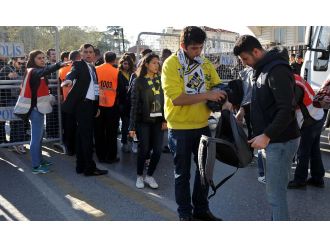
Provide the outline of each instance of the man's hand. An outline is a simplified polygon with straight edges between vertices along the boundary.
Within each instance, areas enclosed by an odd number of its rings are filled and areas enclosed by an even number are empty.
[[[228,110],[232,112],[233,112],[233,105],[227,100],[222,106],[222,110]]]
[[[167,122],[163,122],[162,125],[161,130],[167,130],[168,129],[167,126]]]
[[[222,99],[226,99],[227,95],[225,91],[208,91],[207,90],[206,95],[207,100],[218,102],[222,100]]]
[[[247,142],[252,145],[250,146],[253,148],[259,149],[263,149],[267,147],[270,141],[270,138],[264,134],[260,134],[262,135],[257,136]]]
[[[239,111],[238,112],[235,117],[236,117],[237,123],[238,121],[241,125],[243,123],[243,119],[245,114],[244,108],[240,107]]]
[[[8,75],[9,78],[12,79],[16,79],[18,76],[16,72],[10,72]]]
[[[65,61],[67,62],[62,62],[60,65],[60,67],[64,67],[69,65],[72,64],[72,61]]]
[[[136,136],[136,132],[134,131],[129,131],[129,135],[132,139],[133,138]]]
[[[61,87],[68,87],[72,86],[72,81],[70,80],[66,80],[61,83]]]

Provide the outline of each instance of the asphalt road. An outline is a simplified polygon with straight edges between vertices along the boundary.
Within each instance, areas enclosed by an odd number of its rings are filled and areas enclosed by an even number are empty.
[[[43,155],[54,163],[50,173],[35,175],[31,173],[30,160],[29,154],[21,155],[16,154],[6,148],[0,148],[0,220],[20,220],[73,221],[77,220],[108,221],[112,220],[121,221],[152,221],[177,220],[174,196],[174,181],[173,162],[171,154],[163,154],[154,176],[159,184],[159,189],[155,190],[148,188],[140,190],[135,188],[136,170],[136,153],[124,154],[119,151],[121,160],[116,164],[102,164],[98,163],[98,167],[108,169],[110,174],[93,178],[75,174],[75,159],[60,153],[49,144],[43,148]],[[266,200],[265,186],[257,181],[257,166],[253,163],[246,168],[239,170],[234,177],[225,184],[210,201],[210,207],[213,212],[225,220],[236,221],[256,221],[270,220],[270,208]],[[330,220],[330,161],[330,147],[325,139],[328,134],[324,133],[321,139],[323,160],[326,169],[325,188],[321,189],[309,187],[305,190],[288,190],[288,196],[291,220]],[[214,175],[215,181],[219,181],[232,172],[234,168],[217,162]],[[196,168],[192,166],[192,178]]]

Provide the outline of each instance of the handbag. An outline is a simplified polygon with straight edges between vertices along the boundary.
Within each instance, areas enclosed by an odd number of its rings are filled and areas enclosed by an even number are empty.
[[[17,101],[15,105],[13,113],[18,117],[24,120],[28,118],[30,113],[31,103],[31,98],[25,96],[26,87],[27,83],[30,79],[31,75],[31,71],[29,71],[29,72],[23,81],[21,91]]]

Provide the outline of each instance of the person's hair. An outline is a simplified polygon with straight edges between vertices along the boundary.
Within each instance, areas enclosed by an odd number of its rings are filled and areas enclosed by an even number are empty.
[[[80,54],[81,53],[77,50],[74,50],[70,52],[69,55],[69,60],[74,61],[75,61]]]
[[[46,53],[46,54],[49,58],[50,56],[51,51],[55,51],[55,49],[53,48],[51,48],[47,50]]]
[[[36,55],[37,57],[40,54],[44,54],[44,52],[40,50],[34,50],[30,52],[28,57],[27,66],[25,67],[30,68],[36,68],[38,67],[35,62]]]
[[[182,31],[180,35],[180,44],[184,44],[187,48],[188,45],[197,44],[202,44],[205,42],[206,38],[206,33],[200,27],[194,26],[186,26]]]
[[[136,58],[135,53],[131,52],[125,52],[124,55],[126,55],[130,56],[133,62],[133,65],[136,61]]]
[[[172,54],[171,50],[170,50],[166,48],[162,50],[161,57],[168,57]]]
[[[79,51],[82,52],[84,48],[85,49],[89,49],[87,48],[92,47],[94,52],[95,52],[95,49],[93,45],[86,43],[87,44],[82,44],[80,47]]]
[[[69,53],[71,52],[65,51],[61,53],[60,56],[61,61],[64,61],[64,59],[69,57]]]
[[[145,48],[142,52],[141,50],[140,56],[141,54],[141,58],[150,53],[152,53],[152,50],[148,48],[146,50]]]
[[[144,56],[140,61],[139,65],[137,69],[136,74],[138,78],[142,78],[146,75],[148,71],[147,72],[147,67],[145,65],[150,63],[153,58],[157,58],[159,61],[159,56],[156,54],[152,52]]]
[[[94,48],[95,56],[100,56],[101,54],[100,49],[98,48]]]
[[[108,51],[104,53],[104,61],[107,63],[111,63],[115,62],[116,58],[116,54],[114,52]]]
[[[239,56],[242,52],[250,53],[255,49],[263,50],[262,46],[258,40],[258,39],[253,36],[249,35],[243,35],[239,37],[235,43],[233,51],[235,56]]]
[[[123,66],[123,64],[125,61],[128,62],[129,67],[128,70],[129,74],[132,74],[134,70],[134,64],[132,59],[130,55],[126,54],[125,54],[119,59],[118,66],[119,70],[122,70]]]
[[[292,58],[292,57],[295,58],[296,56],[297,55],[293,53],[289,56]]]

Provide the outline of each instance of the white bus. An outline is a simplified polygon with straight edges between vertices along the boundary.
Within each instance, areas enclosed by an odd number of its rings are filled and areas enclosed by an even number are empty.
[[[329,59],[330,41],[330,26],[310,26],[306,28],[305,44],[307,47],[307,49],[301,71],[301,76],[305,78],[311,85],[315,92],[321,87],[322,83],[326,80],[330,73],[330,63]]]

